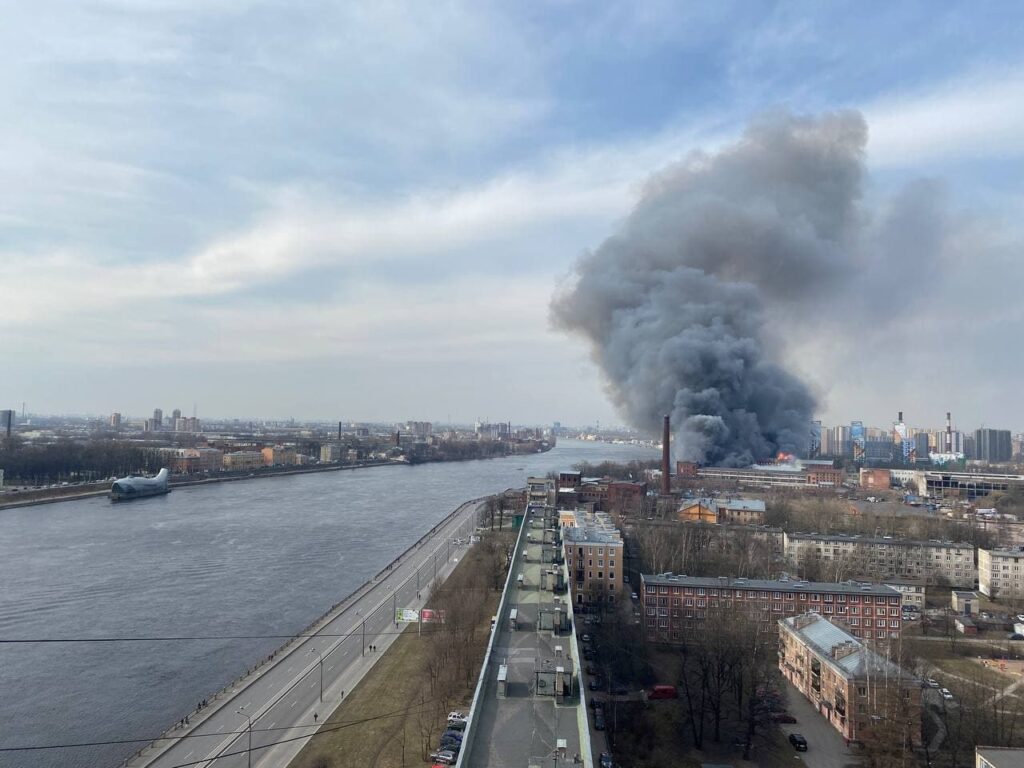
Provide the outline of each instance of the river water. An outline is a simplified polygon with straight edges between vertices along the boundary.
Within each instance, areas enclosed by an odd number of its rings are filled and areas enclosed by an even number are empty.
[[[482,461],[371,468],[177,488],[169,495],[116,505],[101,497],[0,511],[0,639],[257,635],[295,635],[411,545],[465,499],[524,485],[526,477],[572,467],[575,462],[656,458],[656,450],[565,440],[549,453]],[[157,641],[121,643],[0,644],[0,747],[141,739],[149,741],[285,641],[266,638],[249,640]],[[117,765],[144,743],[36,751],[0,752],[0,765],[21,768],[91,768]]]

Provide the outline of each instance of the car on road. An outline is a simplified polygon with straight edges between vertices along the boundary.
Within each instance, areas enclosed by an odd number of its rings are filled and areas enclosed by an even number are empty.
[[[949,701],[954,699],[954,695],[946,688],[941,688],[940,693],[943,699]]]
[[[770,715],[770,719],[774,722],[779,723],[794,724],[798,721],[795,717],[787,712],[775,712]]]
[[[439,750],[430,754],[430,759],[438,763],[445,765],[452,765],[456,763],[457,758],[454,752],[450,750]]]
[[[791,733],[789,736],[789,741],[796,751],[808,751],[808,744],[806,738],[800,734],[796,733]]]
[[[606,723],[605,718],[603,712],[595,712],[594,722],[594,726],[595,730],[603,731],[606,727]]]
[[[631,592],[631,599],[635,601],[639,601],[639,597],[637,592]]]
[[[599,762],[600,768],[614,768],[613,760],[611,754],[607,752],[604,752],[600,754]]]

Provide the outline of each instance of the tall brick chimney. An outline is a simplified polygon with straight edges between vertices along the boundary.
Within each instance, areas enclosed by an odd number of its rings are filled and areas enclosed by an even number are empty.
[[[670,416],[665,414],[663,424],[662,462],[661,494],[668,497],[671,493],[670,468]]]

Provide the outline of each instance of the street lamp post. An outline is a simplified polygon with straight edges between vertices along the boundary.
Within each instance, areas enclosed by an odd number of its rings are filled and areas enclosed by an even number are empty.
[[[252,766],[251,760],[252,740],[252,719],[250,715],[244,711],[244,707],[237,710],[237,713],[246,717],[248,723],[247,727],[248,739],[247,758],[248,768]]]
[[[315,648],[310,649],[310,653],[317,653],[319,658],[320,686],[320,698],[321,704],[323,701],[323,656],[322,651]]]

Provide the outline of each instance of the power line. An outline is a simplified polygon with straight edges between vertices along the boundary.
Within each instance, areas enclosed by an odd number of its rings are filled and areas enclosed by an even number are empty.
[[[212,734],[206,733],[190,733],[177,736],[162,735],[154,737],[56,744],[13,746],[8,747],[0,746],[0,752],[36,751],[104,746],[114,746],[124,744],[149,743],[160,741],[173,741],[178,742],[191,738],[207,738]],[[384,719],[388,719],[412,712],[418,707],[439,701],[436,697],[391,712],[362,719],[332,724],[323,724],[297,725],[268,728],[252,728],[253,733],[268,733],[278,731],[288,731],[297,728],[320,728],[313,736]],[[255,748],[262,749],[306,737],[309,734],[277,741]],[[246,727],[238,731],[227,732],[237,735],[245,734],[250,730]],[[186,763],[181,766],[192,765],[209,761],[208,757],[195,763]],[[225,753],[216,757],[227,757],[235,753]]]
[[[206,635],[184,636],[123,636],[101,637],[27,638],[0,638],[0,645],[30,644],[87,643],[144,642],[211,641],[220,640],[281,639],[312,639],[362,636],[361,630],[347,633],[322,633],[295,635],[291,634],[257,635]],[[404,630],[398,631],[374,631],[374,637],[382,635],[402,635]],[[417,622],[405,622],[410,625]],[[424,622],[430,624],[436,622]]]

